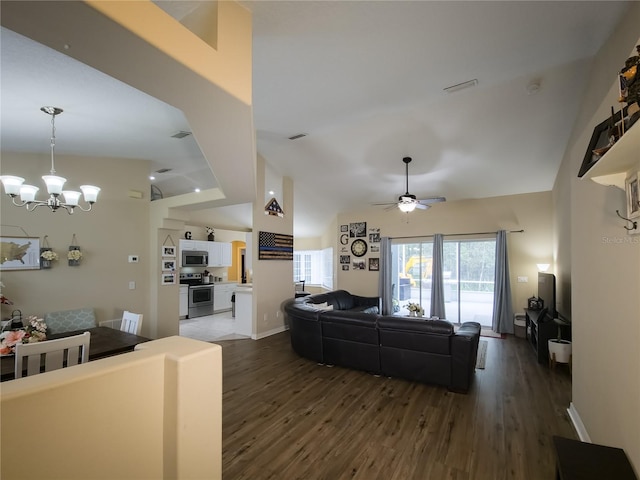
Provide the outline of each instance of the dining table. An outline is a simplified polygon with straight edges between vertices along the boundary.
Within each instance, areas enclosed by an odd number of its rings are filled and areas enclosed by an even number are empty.
[[[152,340],[145,337],[107,327],[96,327],[92,328],[49,335],[48,334],[47,340],[62,338],[81,334],[87,331],[91,333],[89,351],[89,361],[95,360],[116,355],[133,351],[136,345]],[[0,381],[13,380],[15,375],[15,355],[7,355],[0,358],[1,368]]]

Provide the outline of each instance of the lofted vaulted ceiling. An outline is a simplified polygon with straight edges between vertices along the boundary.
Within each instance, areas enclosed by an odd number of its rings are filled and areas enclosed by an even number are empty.
[[[372,203],[394,201],[404,190],[404,156],[411,156],[411,192],[419,198],[441,194],[450,201],[551,190],[590,74],[591,60],[624,15],[630,2],[592,1],[447,2],[425,1],[241,1],[253,14],[253,118],[258,152],[277,173],[293,178],[295,207],[294,234],[301,237],[318,236],[338,212],[368,207]],[[215,172],[211,173],[198,148],[197,138],[172,139],[171,134],[191,129],[180,110],[3,27],[1,40],[2,150],[45,152],[48,147],[48,119],[37,109],[54,101],[69,111],[58,120],[58,153],[151,159],[152,169],[173,168],[158,184],[167,196],[216,185]],[[158,2],[159,6],[179,20],[212,2]],[[225,226],[246,228],[250,218],[246,205],[228,207]],[[477,85],[451,94],[444,88],[477,78]],[[297,134],[307,135],[290,141]]]

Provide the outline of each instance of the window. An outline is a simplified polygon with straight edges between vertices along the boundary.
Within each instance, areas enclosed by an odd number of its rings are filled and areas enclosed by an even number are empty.
[[[331,290],[333,287],[333,248],[327,248],[323,250],[310,250],[294,251],[293,282],[305,280],[306,285],[318,285]]]
[[[468,321],[476,321],[484,325],[491,325],[493,309],[495,266],[495,239],[453,240],[445,240],[443,247],[443,279],[446,319],[453,323],[460,323]],[[393,312],[402,315],[409,315],[406,305],[410,302],[419,304],[429,317],[431,308],[432,268],[433,260],[433,241],[426,240],[409,243],[393,243],[392,248],[392,282]]]

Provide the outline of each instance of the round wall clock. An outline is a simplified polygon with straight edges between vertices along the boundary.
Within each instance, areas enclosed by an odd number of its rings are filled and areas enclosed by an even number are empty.
[[[367,245],[365,241],[361,239],[357,239],[352,243],[351,247],[351,251],[355,257],[361,257],[365,255],[367,251]]]

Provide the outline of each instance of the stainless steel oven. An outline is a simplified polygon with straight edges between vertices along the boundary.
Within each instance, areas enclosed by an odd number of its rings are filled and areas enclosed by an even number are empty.
[[[188,310],[188,317],[192,318],[209,315],[213,315],[214,308],[213,295],[213,290],[214,286],[211,284],[206,285],[202,284],[202,285],[189,285]]]

